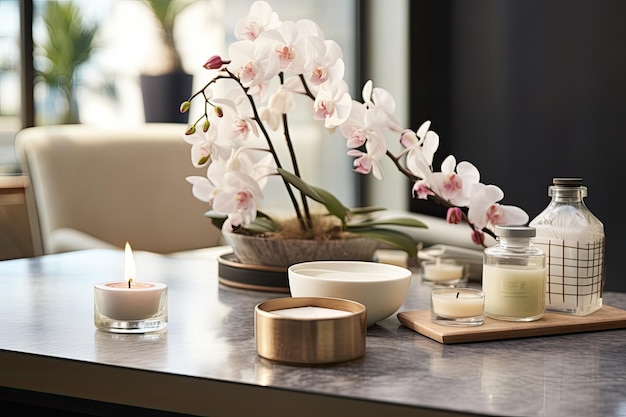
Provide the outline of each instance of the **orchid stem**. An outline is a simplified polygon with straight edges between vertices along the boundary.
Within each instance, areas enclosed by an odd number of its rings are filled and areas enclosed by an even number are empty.
[[[287,113],[283,113],[282,116],[284,136],[294,171],[294,175],[301,178],[301,176],[294,147],[290,136]],[[305,194],[301,191],[301,199],[303,207],[305,214],[307,225],[310,229],[312,226],[312,221],[309,207],[307,198]],[[284,74],[282,71],[279,75],[281,85],[284,81]]]

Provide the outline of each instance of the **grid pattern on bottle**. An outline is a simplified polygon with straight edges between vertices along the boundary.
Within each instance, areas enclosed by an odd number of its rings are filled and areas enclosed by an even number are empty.
[[[593,305],[602,298],[604,275],[604,261],[605,239],[587,243],[537,238],[534,245],[546,253],[547,258],[548,280],[546,284],[547,303],[573,307]]]

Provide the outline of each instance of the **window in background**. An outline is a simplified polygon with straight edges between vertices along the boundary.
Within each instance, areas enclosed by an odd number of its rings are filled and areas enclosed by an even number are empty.
[[[38,78],[34,91],[36,125],[76,122],[102,126],[139,124],[146,121],[140,79],[143,74],[157,72],[165,56],[151,12],[141,0],[64,0],[57,3],[68,9],[72,6],[77,11],[71,20],[54,15],[51,9],[55,1],[33,0],[33,24],[34,60],[36,69],[49,72],[50,76],[45,82]],[[238,19],[248,12],[252,0],[199,0],[182,11],[178,16],[174,30],[177,50],[181,56],[183,69],[193,76],[193,90],[201,88],[208,80],[208,75],[202,65],[213,54],[226,55],[228,45],[234,41],[233,29]],[[303,99],[298,105],[301,112],[290,118],[297,132],[296,145],[307,161],[302,171],[312,182],[333,192],[347,205],[356,205],[356,174],[351,174],[351,160],[346,156],[345,141],[337,132],[331,136],[318,122],[311,119],[312,102]],[[360,96],[361,86],[356,85],[356,2],[352,0],[310,0],[295,2],[288,0],[272,0],[271,5],[283,20],[311,19],[319,24],[327,38],[337,41],[343,48],[346,65],[346,79],[355,98]],[[20,96],[18,75],[19,59],[19,0],[0,0],[2,11],[0,18],[9,22],[2,25],[0,42],[14,42],[11,48],[2,48],[2,74],[0,81],[13,77],[10,83],[13,93],[3,83],[0,99],[0,111],[9,111],[8,103],[14,106]],[[52,38],[66,42],[81,42],[84,54],[72,74],[70,100],[64,98],[63,72],[54,70],[53,65],[69,65],[66,55],[48,56],[51,50],[43,48]],[[186,92],[183,98],[171,100],[153,100],[169,106],[177,114],[180,102],[187,98]],[[18,125],[8,133],[9,150],[0,150],[0,156],[12,154],[12,140]],[[4,69],[7,62],[16,67],[12,74]],[[73,24],[83,30],[77,32],[68,28]],[[92,39],[87,32],[93,29],[94,34]]]
[[[13,147],[14,135],[20,127],[20,75],[19,38],[20,34],[19,19],[19,0],[0,0],[0,174],[14,173],[17,168],[15,154]]]

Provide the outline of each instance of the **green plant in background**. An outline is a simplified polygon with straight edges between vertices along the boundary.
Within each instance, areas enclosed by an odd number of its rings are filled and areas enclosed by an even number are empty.
[[[89,60],[94,49],[94,38],[98,26],[87,27],[84,22],[79,9],[72,1],[50,1],[44,3],[43,19],[48,35],[46,41],[37,46],[41,51],[42,61],[36,61],[36,82],[43,82],[51,88],[58,90],[66,104],[60,118],[61,123],[78,123],[78,112],[74,97],[75,77],[77,68]]]
[[[163,43],[167,50],[171,65],[169,69],[174,72],[182,71],[182,61],[179,53],[176,47],[174,36],[174,26],[177,16],[186,8],[198,0],[143,0],[144,4],[150,9],[157,21],[160,29]]]

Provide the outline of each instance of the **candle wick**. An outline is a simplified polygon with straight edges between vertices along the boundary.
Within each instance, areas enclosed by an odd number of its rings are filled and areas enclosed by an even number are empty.
[[[457,292],[456,297],[458,299],[460,292]]]
[[[128,287],[130,290],[131,286],[132,278],[129,278],[128,283]]]

